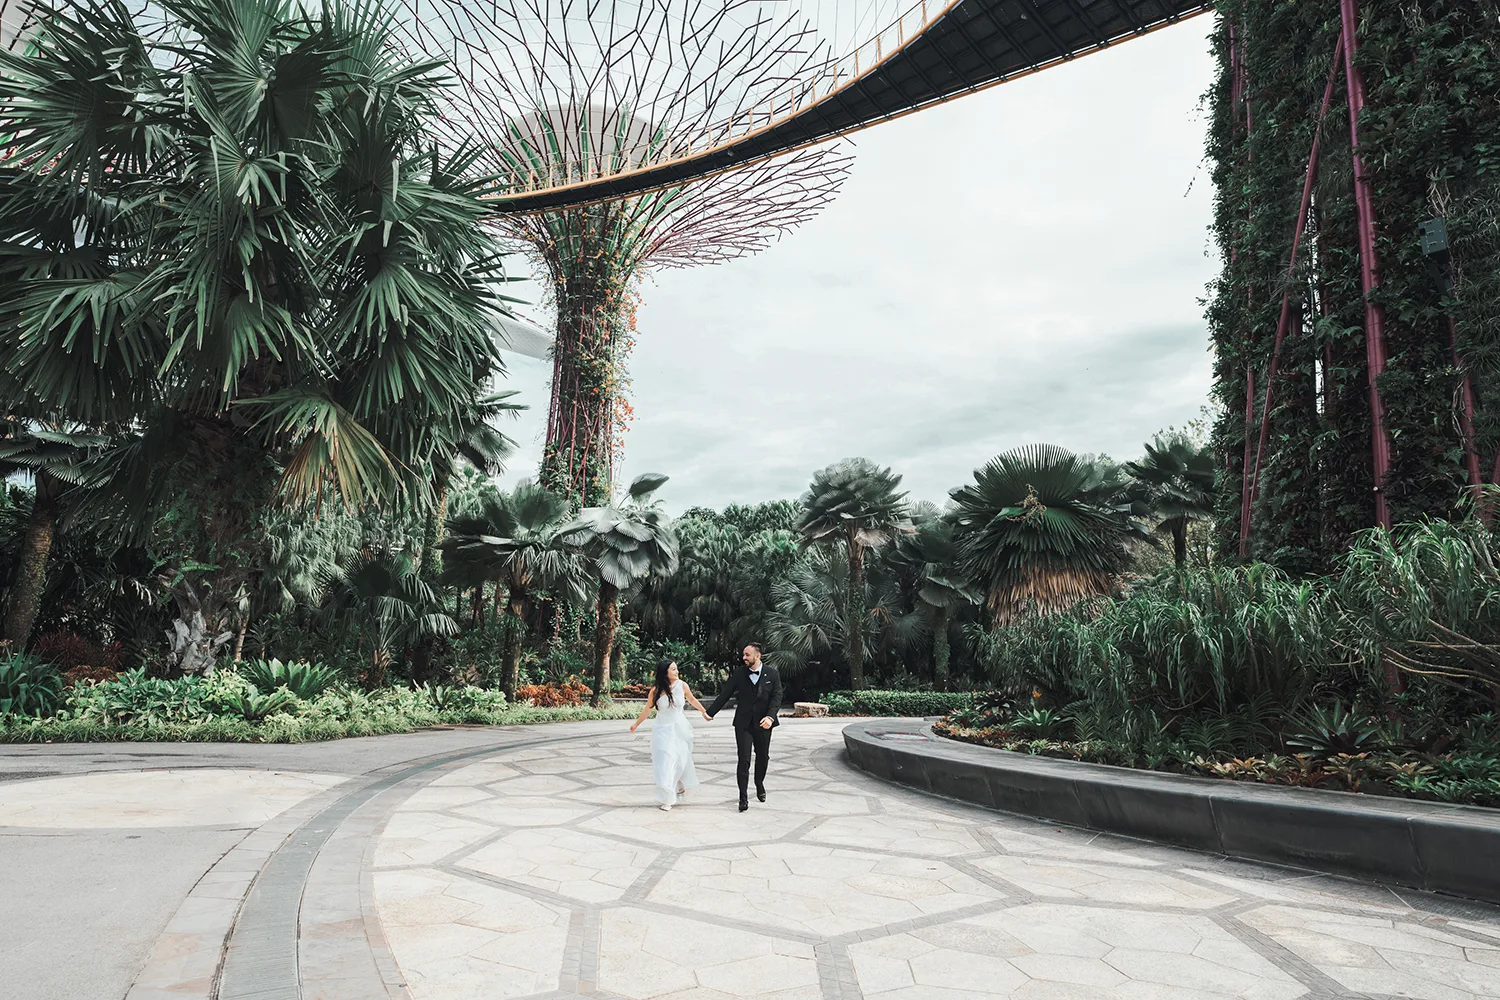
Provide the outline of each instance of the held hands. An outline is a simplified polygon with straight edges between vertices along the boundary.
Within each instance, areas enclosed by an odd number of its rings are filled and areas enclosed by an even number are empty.
[[[700,708],[700,714],[704,721],[711,721],[711,717],[705,710]]]

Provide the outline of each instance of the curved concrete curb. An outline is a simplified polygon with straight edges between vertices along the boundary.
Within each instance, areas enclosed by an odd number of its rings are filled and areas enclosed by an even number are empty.
[[[1489,809],[1191,777],[1023,755],[935,737],[930,726],[910,719],[856,722],[843,730],[850,761],[868,773],[926,791],[992,808],[1115,834],[1150,839],[1229,856],[1281,863],[1500,903],[1500,812]]]

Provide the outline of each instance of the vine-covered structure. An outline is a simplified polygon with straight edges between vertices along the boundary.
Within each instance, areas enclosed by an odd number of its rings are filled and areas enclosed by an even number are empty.
[[[1303,571],[1324,568],[1359,529],[1453,511],[1470,487],[1500,480],[1500,93],[1500,5],[1491,0],[1228,0],[1219,4],[1214,44],[1220,70],[1212,91],[1209,151],[1217,191],[1214,225],[1223,271],[1209,292],[1208,315],[1215,352],[1215,393],[1222,412],[1214,436],[1225,463],[1219,481],[1220,528],[1225,551]]]

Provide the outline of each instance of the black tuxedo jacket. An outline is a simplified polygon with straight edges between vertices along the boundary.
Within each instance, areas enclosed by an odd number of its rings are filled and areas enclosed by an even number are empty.
[[[779,725],[778,713],[782,702],[782,686],[778,671],[762,662],[759,684],[752,684],[748,668],[743,665],[736,666],[713,703],[708,707],[707,714],[714,717],[732,697],[737,700],[733,723],[736,728],[756,728],[763,718],[771,717],[773,727]]]

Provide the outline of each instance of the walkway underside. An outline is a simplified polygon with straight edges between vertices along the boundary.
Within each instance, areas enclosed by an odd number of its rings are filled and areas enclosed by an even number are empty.
[[[894,42],[844,85],[777,120],[710,149],[693,152],[667,162],[501,198],[496,210],[509,213],[529,213],[633,195],[713,174],[834,138],[914,111],[1063,63],[1209,10],[1214,4],[1195,0],[957,0],[944,9],[939,0],[931,0],[932,19],[908,39]]]

